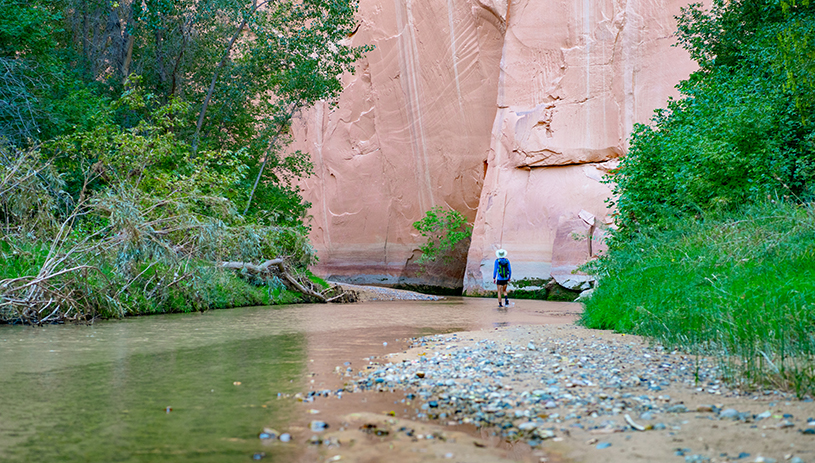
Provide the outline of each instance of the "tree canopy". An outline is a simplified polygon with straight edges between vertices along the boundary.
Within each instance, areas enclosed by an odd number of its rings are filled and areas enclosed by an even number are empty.
[[[307,208],[294,181],[312,172],[306,153],[285,154],[293,116],[319,100],[331,101],[341,92],[341,77],[369,47],[350,47],[347,38],[356,30],[354,0],[14,0],[0,0],[0,228],[0,321],[42,322],[89,316],[200,309],[246,303],[268,303],[279,292],[283,276],[299,292],[324,301],[325,297],[288,271],[303,273],[316,256],[307,239]],[[238,271],[252,287],[267,287],[268,292],[236,285],[222,270]]]
[[[234,190],[236,202],[246,204],[262,162],[266,165],[258,189],[259,198],[246,212],[294,223],[302,221],[306,208],[291,180],[310,173],[311,166],[303,152],[284,157],[280,155],[288,140],[290,120],[297,112],[319,100],[336,98],[341,89],[340,74],[353,70],[353,64],[367,48],[349,46],[346,39],[354,30],[355,3],[348,0],[243,0],[86,0],[32,1],[0,0],[0,67],[5,71],[0,78],[0,134],[11,144],[23,148],[96,127],[100,118],[125,128],[135,127],[145,114],[130,110],[112,110],[110,103],[133,86],[133,74],[148,98],[145,105],[153,108],[179,101],[186,103],[186,111],[173,116],[184,121],[176,124],[173,136],[193,149],[241,152],[249,169]],[[264,209],[265,204],[275,205],[275,210]]]
[[[615,201],[622,238],[645,227],[665,227],[682,215],[703,216],[706,212],[729,210],[772,197],[788,196],[808,201],[815,192],[815,130],[812,101],[815,96],[815,82],[812,78],[815,49],[815,6],[805,2],[780,2],[773,0],[716,0],[708,10],[696,3],[684,8],[678,20],[678,41],[698,64],[700,68],[678,86],[682,97],[668,102],[667,109],[657,111],[650,125],[637,125],[632,135],[630,152],[623,158],[620,168],[609,181],[614,184]]]

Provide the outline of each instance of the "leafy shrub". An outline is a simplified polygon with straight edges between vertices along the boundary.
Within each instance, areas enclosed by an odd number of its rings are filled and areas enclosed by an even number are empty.
[[[216,268],[221,261],[259,262],[280,256],[296,270],[306,268],[315,258],[304,226],[286,227],[253,222],[238,213],[230,193],[247,171],[237,155],[202,150],[196,155],[174,136],[176,115],[185,113],[185,105],[175,102],[149,110],[134,127],[126,128],[102,121],[96,127],[56,139],[41,151],[0,151],[0,192],[0,212],[4,221],[4,234],[0,241],[6,276],[0,274],[0,321],[41,322],[176,311],[184,312],[239,305],[267,304],[292,299],[275,277],[263,278],[248,274],[244,279]],[[148,96],[134,88],[113,106],[141,111]],[[55,166],[77,173],[72,192],[64,193]]]
[[[815,95],[815,6],[808,1],[716,0],[708,11],[695,3],[684,9],[679,21],[679,40],[700,68],[678,87],[682,98],[669,101],[667,109],[656,112],[651,125],[637,125],[632,135],[630,151],[609,181],[614,184],[617,230],[613,232],[606,255],[588,266],[600,279],[580,321],[586,326],[642,334],[671,346],[718,357],[727,376],[746,385],[771,385],[793,389],[800,395],[815,393],[815,339],[811,334],[815,324],[815,279],[815,214],[810,203],[815,197],[815,128],[813,114]]]
[[[803,200],[813,197],[813,181],[815,177],[815,133],[790,88],[778,37],[790,31],[808,34],[810,54],[815,48],[811,31],[797,21],[813,8],[786,17],[779,7],[768,1],[717,1],[709,14],[698,5],[688,6],[680,20],[679,39],[701,68],[678,86],[683,97],[668,102],[668,109],[657,111],[650,125],[637,125],[631,139],[630,151],[609,181],[614,183],[615,206],[619,214],[617,222],[621,229],[614,237],[621,239],[648,227],[666,228],[677,217],[688,214],[698,215],[707,211],[732,210],[743,204],[764,200],[769,196],[792,195]],[[815,93],[809,86],[810,99]]]
[[[461,213],[452,209],[446,210],[440,206],[435,206],[426,212],[426,216],[412,225],[427,241],[419,247],[422,254],[417,263],[421,264],[435,261],[440,258],[449,259],[449,253],[455,248],[456,244],[470,237],[472,228]]]

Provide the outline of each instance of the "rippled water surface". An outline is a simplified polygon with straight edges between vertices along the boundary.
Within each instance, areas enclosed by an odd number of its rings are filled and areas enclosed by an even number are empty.
[[[523,300],[506,312],[497,310],[493,299],[454,298],[435,302],[368,302],[359,304],[297,305],[281,308],[259,307],[186,314],[143,317],[97,323],[92,326],[50,326],[42,327],[0,326],[0,461],[22,462],[75,461],[108,462],[183,461],[219,462],[251,461],[252,454],[267,450],[265,461],[284,462],[293,460],[299,445],[276,446],[271,453],[256,436],[266,426],[282,429],[300,419],[292,401],[278,399],[278,395],[306,391],[338,365],[349,362],[358,368],[368,358],[403,348],[408,338],[435,333],[482,329],[520,323],[561,323],[573,320],[578,305]]]

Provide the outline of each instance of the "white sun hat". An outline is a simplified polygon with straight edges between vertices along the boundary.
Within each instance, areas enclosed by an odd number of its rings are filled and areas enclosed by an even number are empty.
[[[507,256],[507,251],[504,249],[500,249],[496,251],[496,256],[499,258],[503,258]]]

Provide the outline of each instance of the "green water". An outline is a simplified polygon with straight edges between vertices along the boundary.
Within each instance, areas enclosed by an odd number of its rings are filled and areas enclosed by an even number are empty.
[[[278,399],[278,393],[291,394],[311,388],[337,386],[322,382],[331,375],[312,375],[311,370],[329,371],[346,360],[358,367],[364,357],[393,352],[396,339],[433,333],[533,322],[546,304],[530,300],[532,309],[504,313],[496,311],[491,300],[457,299],[440,302],[401,302],[342,305],[306,305],[281,308],[249,308],[99,322],[91,326],[48,326],[44,327],[0,326],[0,462],[152,462],[175,461],[216,462],[251,461],[254,453],[265,452],[263,461],[284,462],[296,460],[303,444],[268,443],[257,438],[264,426],[284,430],[298,419],[295,401]]]
[[[43,372],[18,372],[0,379],[3,400],[0,433],[4,446],[3,459],[9,461],[90,461],[109,462],[188,461],[215,462],[245,460],[256,451],[262,451],[256,436],[264,426],[282,424],[290,413],[291,402],[276,400],[277,392],[294,392],[300,385],[289,380],[298,377],[302,369],[305,338],[297,333],[224,342],[157,353],[134,353],[112,361],[57,368]],[[286,461],[285,447],[276,449],[274,461]]]

